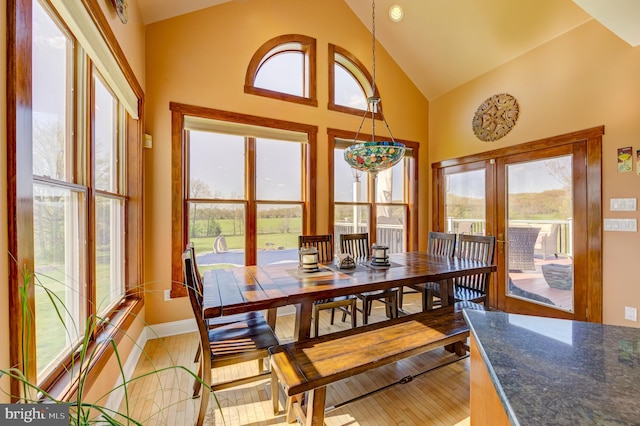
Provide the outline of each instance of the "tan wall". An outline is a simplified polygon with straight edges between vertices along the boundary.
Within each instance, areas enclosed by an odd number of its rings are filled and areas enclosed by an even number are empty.
[[[8,269],[8,238],[7,201],[7,166],[5,153],[7,149],[6,140],[6,84],[0,84],[0,109],[3,113],[0,116],[0,193],[2,198],[0,202],[0,294],[0,342],[9,342]],[[6,81],[6,19],[0,19],[0,75],[2,82]],[[9,345],[2,344],[0,351],[0,366],[9,365]],[[6,17],[6,0],[0,0],[0,15]],[[5,390],[9,382],[3,379],[0,383],[0,389]],[[0,402],[9,402],[4,392],[0,392]]]
[[[147,318],[150,323],[159,323],[188,318],[190,314],[186,299],[167,302],[162,301],[162,290],[170,288],[171,270],[170,244],[171,240],[171,190],[170,101],[315,125],[319,126],[318,141],[318,232],[326,231],[328,210],[327,185],[328,146],[326,132],[328,127],[355,131],[360,123],[360,118],[327,110],[328,96],[327,84],[328,42],[347,49],[367,65],[371,62],[371,34],[342,0],[307,1],[289,0],[227,2],[218,6],[149,25],[146,32],[147,130],[153,137],[153,149],[146,151],[145,278],[152,296],[147,298]],[[243,90],[246,68],[254,52],[267,40],[282,34],[301,34],[317,38],[318,107],[311,107],[245,94]],[[387,120],[396,138],[412,140],[426,144],[428,105],[426,100],[381,47],[376,50],[376,82],[381,94]],[[420,200],[420,233],[426,230],[427,188],[423,185]],[[422,181],[426,182],[428,167],[426,145],[421,151],[420,165]]]
[[[617,148],[629,146],[640,150],[640,48],[632,48],[594,20],[492,71],[437,99],[430,104],[430,158],[432,162],[526,142],[601,125],[606,126],[603,141],[603,217],[608,218],[621,217],[640,218],[639,212],[614,213],[609,211],[609,198],[640,198],[640,180],[635,167],[632,173],[618,173],[616,167]],[[639,233],[605,232],[603,246],[604,280],[604,323],[634,326],[639,324],[624,320],[624,306],[640,307],[640,277],[634,272],[640,249]],[[480,103],[489,96],[503,92],[509,93],[517,98],[520,106],[520,114],[517,124],[507,136],[493,143],[480,142],[471,131],[471,120]]]
[[[113,6],[111,0],[101,0],[97,2],[106,18],[139,83],[144,91],[145,83],[145,28],[142,21],[142,17],[138,5],[138,0],[128,0],[128,20],[126,24],[122,23]]]

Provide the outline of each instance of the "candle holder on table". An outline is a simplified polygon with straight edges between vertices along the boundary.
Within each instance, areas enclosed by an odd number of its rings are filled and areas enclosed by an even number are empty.
[[[388,266],[390,265],[388,253],[389,251],[389,247],[385,245],[375,244],[372,247],[372,257],[371,264],[375,266]]]
[[[299,270],[303,272],[317,272],[319,269],[318,265],[319,259],[318,252],[317,248],[313,247],[301,247],[299,250]]]

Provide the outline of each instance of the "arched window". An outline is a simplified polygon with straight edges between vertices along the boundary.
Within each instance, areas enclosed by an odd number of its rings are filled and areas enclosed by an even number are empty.
[[[317,107],[316,82],[316,40],[306,36],[293,34],[278,36],[268,41],[257,50],[250,61],[245,78],[245,93],[259,95],[287,101],[300,103]]]
[[[346,50],[333,44],[329,44],[329,100],[328,109],[351,114],[362,116],[367,109],[367,98],[373,95],[371,84],[372,77],[362,63],[353,55]],[[380,96],[376,87],[375,96]]]

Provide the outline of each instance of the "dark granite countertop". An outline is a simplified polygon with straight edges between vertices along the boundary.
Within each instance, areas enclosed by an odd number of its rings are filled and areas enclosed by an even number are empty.
[[[465,310],[465,317],[479,345],[479,349],[510,421],[515,425],[640,425],[640,329],[635,328],[503,313]]]

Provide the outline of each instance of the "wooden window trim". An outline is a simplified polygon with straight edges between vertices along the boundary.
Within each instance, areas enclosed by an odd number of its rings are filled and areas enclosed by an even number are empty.
[[[170,294],[172,298],[187,296],[183,283],[182,260],[181,256],[187,242],[187,238],[185,234],[186,224],[186,163],[183,157],[186,134],[184,127],[185,116],[192,116],[221,121],[226,121],[257,126],[295,131],[307,134],[307,141],[304,145],[305,160],[303,165],[302,172],[306,179],[303,189],[303,215],[304,219],[303,228],[307,233],[316,233],[316,221],[317,137],[317,126],[267,118],[172,102],[170,106],[171,114],[171,125],[172,199],[172,239],[171,246],[172,282]],[[249,215],[247,224],[252,220],[256,220],[255,214]]]
[[[275,37],[265,43],[255,52],[250,61],[246,73],[245,78],[244,93],[251,94],[316,107],[318,106],[317,95],[316,62],[316,41],[314,38],[297,34],[290,34]],[[254,85],[255,79],[260,67],[266,55],[271,51],[279,46],[291,43],[296,43],[306,47],[300,51],[305,55],[309,68],[309,77],[307,83],[309,92],[307,97],[301,97],[277,91],[256,87]]]
[[[335,76],[336,54],[340,55],[347,59],[356,68],[362,73],[362,77],[354,74],[347,70],[359,84],[365,96],[370,89],[366,88],[362,82],[362,78],[366,79],[369,88],[371,84],[372,77],[368,70],[360,60],[344,48],[333,44],[329,44],[328,49],[328,89],[329,101],[327,107],[330,110],[354,115],[371,119],[371,112],[359,109],[336,104],[335,101]],[[375,88],[375,96],[380,98],[380,94],[377,85]],[[381,114],[375,113],[375,119],[382,120]],[[381,112],[384,109],[381,103],[377,105]]]
[[[412,251],[418,250],[418,202],[419,186],[418,182],[419,170],[418,160],[419,156],[419,142],[396,139],[395,140],[402,143],[413,152],[412,156],[414,160],[411,167],[407,168],[405,178],[409,185],[406,189],[408,191],[407,212],[407,250]],[[335,211],[334,206],[341,203],[335,203],[334,187],[335,183],[334,173],[335,171],[334,160],[334,152],[336,144],[336,139],[354,140],[356,132],[342,130],[338,129],[328,128],[327,131],[329,141],[327,154],[328,158],[329,207],[328,218],[329,226],[328,233],[334,234]],[[370,230],[376,229],[376,218],[373,209],[370,216]],[[378,205],[374,202],[361,203],[369,205],[374,209]],[[368,135],[360,133],[359,137],[371,139],[371,135]],[[374,191],[371,184],[368,191]],[[375,200],[375,195],[374,197],[369,199]]]
[[[37,375],[35,361],[30,360],[27,372],[21,361],[28,348],[35,348],[35,333],[28,333],[30,339],[25,341],[23,337],[23,310],[18,286],[23,282],[23,271],[33,271],[34,265],[33,230],[33,190],[31,129],[32,125],[32,94],[31,90],[32,72],[31,48],[32,42],[32,0],[8,0],[7,5],[7,184],[9,266],[9,314],[12,319],[10,327],[10,364],[23,371],[26,377],[34,382]],[[113,317],[121,318],[117,332],[106,326],[95,340],[115,338],[116,343],[126,331],[145,303],[142,298],[142,275],[143,242],[142,192],[143,182],[142,131],[144,98],[143,91],[96,0],[81,0],[106,42],[138,99],[138,121],[127,116],[126,136],[128,140],[127,161],[127,197],[125,241],[125,253],[128,260],[125,271],[127,295],[119,309],[123,311]],[[76,380],[68,375],[62,365],[54,374],[45,379],[41,387],[49,386],[56,380],[67,380],[71,386],[77,386]],[[99,366],[106,363],[113,351],[105,350],[93,357],[87,368],[100,371]],[[31,313],[35,311],[33,286],[29,286],[27,305]],[[20,382],[11,379],[10,387],[11,395],[20,395]],[[36,353],[31,349],[29,353]]]

